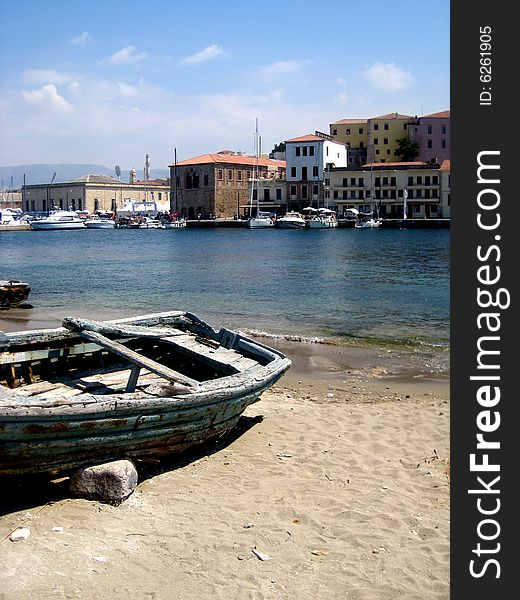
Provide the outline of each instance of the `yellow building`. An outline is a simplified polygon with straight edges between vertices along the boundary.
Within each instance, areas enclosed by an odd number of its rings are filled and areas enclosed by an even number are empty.
[[[368,119],[368,133],[367,162],[391,162],[402,161],[401,157],[396,155],[395,152],[398,148],[397,139],[404,138],[408,138],[408,124],[413,117],[409,115],[400,114],[396,112]]]
[[[368,132],[368,119],[342,119],[329,125],[331,135],[335,141],[345,144],[349,148],[348,153],[348,160],[349,166],[359,166],[367,162]]]

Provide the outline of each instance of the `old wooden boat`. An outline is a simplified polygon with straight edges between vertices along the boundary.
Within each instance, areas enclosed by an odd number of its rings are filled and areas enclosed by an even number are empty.
[[[18,306],[23,303],[28,299],[30,292],[30,286],[28,283],[16,280],[0,280],[0,308],[6,309]]]
[[[171,312],[111,321],[90,321],[68,318],[63,321],[63,328],[0,334],[0,475],[31,473],[57,473],[121,458],[137,459],[175,453],[225,433],[233,427],[246,407],[257,401],[262,393],[276,382],[290,366],[290,360],[277,350],[225,328],[216,330],[190,312]]]

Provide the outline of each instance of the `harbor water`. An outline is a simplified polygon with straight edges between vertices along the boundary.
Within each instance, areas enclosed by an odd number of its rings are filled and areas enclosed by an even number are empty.
[[[104,319],[180,309],[190,311],[214,324],[277,336],[297,337],[334,343],[396,345],[411,347],[438,348],[447,352],[449,345],[449,297],[450,233],[446,229],[306,230],[186,229],[174,230],[98,230],[1,232],[0,237],[0,279],[20,279],[31,284],[30,307],[0,312],[0,329],[7,331],[59,325],[62,317],[68,315]]]

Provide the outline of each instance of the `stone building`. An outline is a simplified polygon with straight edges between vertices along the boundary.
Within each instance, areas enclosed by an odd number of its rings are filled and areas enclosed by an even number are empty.
[[[250,182],[255,176],[257,158],[226,150],[212,154],[206,154],[185,160],[170,166],[171,196],[171,211],[189,219],[214,217],[219,218],[232,218],[235,214],[242,215],[248,214],[250,203]],[[258,174],[261,179],[285,179],[285,161],[271,159],[261,156],[258,160]]]
[[[140,181],[129,183],[104,175],[88,175],[70,182],[49,184],[37,184],[27,185],[22,188],[22,207],[25,212],[39,212],[46,213],[56,208],[60,209],[85,211],[89,213],[99,212],[111,212],[123,207],[128,199],[153,201],[168,208],[170,200],[170,186],[168,180],[164,179]]]

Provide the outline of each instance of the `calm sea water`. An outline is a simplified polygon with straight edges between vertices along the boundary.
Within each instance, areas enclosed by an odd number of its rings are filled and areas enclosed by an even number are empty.
[[[304,231],[221,229],[189,229],[182,230],[108,230],[0,232],[0,279],[14,278],[28,281],[32,288],[30,303],[34,306],[23,314],[78,315],[93,318],[106,318],[180,309],[190,310],[214,324],[270,333],[327,338],[336,341],[449,347],[449,282],[450,238],[448,230],[369,230],[339,229],[331,231]],[[8,318],[11,311],[0,314],[0,324]]]

